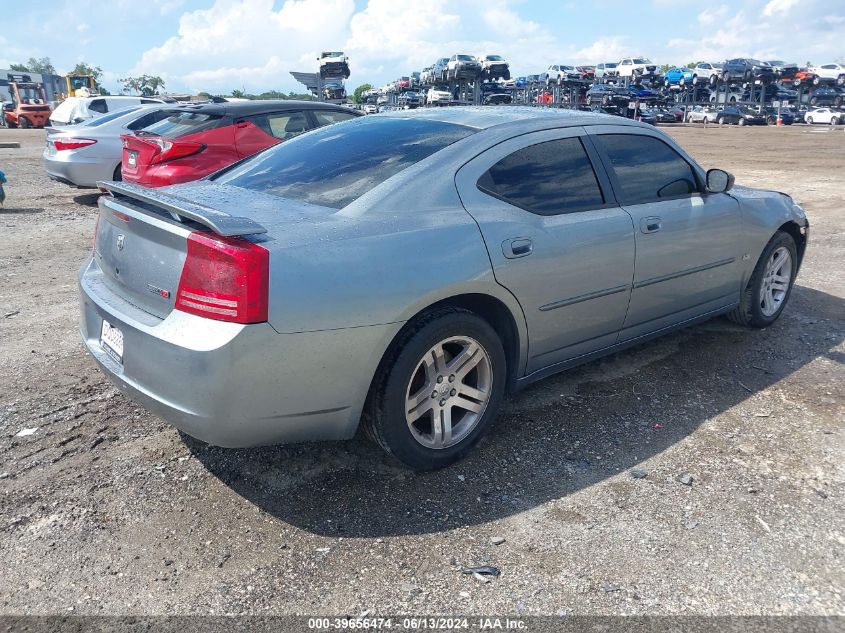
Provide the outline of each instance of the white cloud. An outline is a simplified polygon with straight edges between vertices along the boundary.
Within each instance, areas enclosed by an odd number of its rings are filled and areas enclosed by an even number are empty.
[[[763,9],[763,15],[768,17],[780,14],[784,15],[788,14],[793,7],[799,5],[799,0],[770,0]]]

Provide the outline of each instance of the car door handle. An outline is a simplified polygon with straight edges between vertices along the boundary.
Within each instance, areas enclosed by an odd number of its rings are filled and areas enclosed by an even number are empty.
[[[641,219],[640,224],[641,232],[646,233],[654,233],[660,230],[662,225],[662,221],[660,217],[646,217]]]
[[[533,241],[529,238],[514,238],[503,241],[502,246],[504,256],[509,259],[523,257],[529,255],[533,252]]]

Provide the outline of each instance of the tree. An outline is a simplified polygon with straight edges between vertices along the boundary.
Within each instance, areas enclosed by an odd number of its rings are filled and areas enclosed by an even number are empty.
[[[660,66],[660,68],[661,72],[665,73],[666,72],[671,68],[672,68],[672,66],[668,64],[664,64]]]
[[[78,62],[73,70],[68,74],[79,75],[89,75],[93,76],[95,84],[99,85],[103,72],[100,67],[91,66],[84,62]]]
[[[686,64],[686,68],[693,69],[694,69],[697,67],[697,63],[695,62],[690,62]]]
[[[123,92],[133,92],[145,96],[152,96],[160,93],[161,90],[165,88],[165,81],[159,76],[142,75],[138,77],[128,77],[118,80],[124,87]]]
[[[27,63],[28,70],[33,73],[57,75],[56,70],[49,57],[44,57],[37,59],[30,57]]]
[[[372,84],[366,83],[356,87],[353,93],[352,101],[357,104],[361,104],[362,94],[365,92],[372,89]]]
[[[30,72],[29,68],[25,65],[21,64],[16,64],[12,63],[14,64],[10,64],[10,69],[14,71],[21,72]]]
[[[245,96],[245,92],[246,91],[242,90],[235,89],[231,91],[231,95],[230,96],[234,98],[244,98]]]

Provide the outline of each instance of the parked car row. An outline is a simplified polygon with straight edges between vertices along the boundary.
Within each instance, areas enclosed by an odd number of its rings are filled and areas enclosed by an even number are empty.
[[[155,187],[196,180],[274,145],[312,129],[361,116],[360,112],[341,106],[317,102],[281,101],[265,100],[176,106],[139,104],[73,125],[48,127],[43,160],[49,178],[75,187],[94,188],[99,181],[122,180]]]

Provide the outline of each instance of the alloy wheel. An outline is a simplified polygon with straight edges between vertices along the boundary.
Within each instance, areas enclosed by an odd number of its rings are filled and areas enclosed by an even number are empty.
[[[490,356],[481,344],[469,337],[457,336],[448,338],[431,347],[418,363],[412,374],[406,390],[405,407],[406,422],[414,439],[425,447],[433,449],[444,449],[457,444],[467,437],[480,421],[491,398],[493,377]]]
[[[760,291],[760,308],[763,315],[767,317],[773,316],[781,307],[787,295],[792,275],[792,257],[787,247],[781,246],[773,251],[765,268]]]

